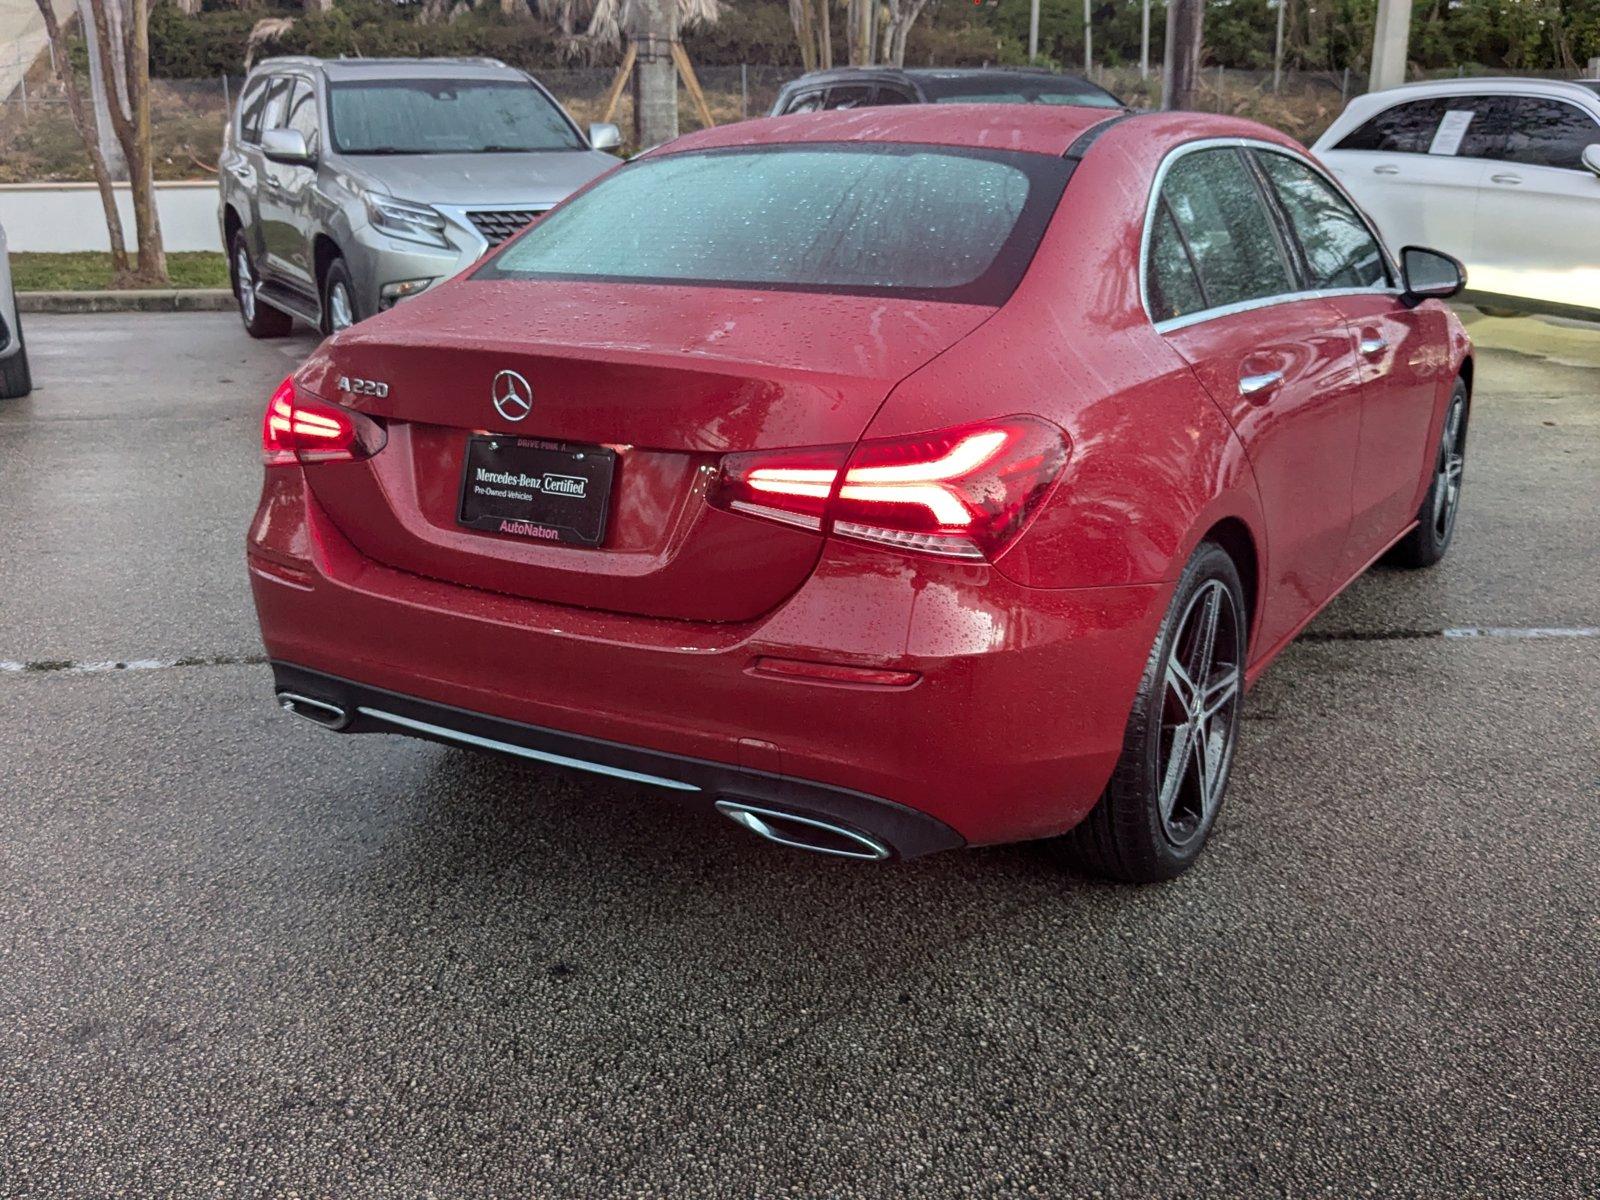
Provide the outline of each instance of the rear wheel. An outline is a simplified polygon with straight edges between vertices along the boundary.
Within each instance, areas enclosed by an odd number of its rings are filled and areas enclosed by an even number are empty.
[[[1452,539],[1461,496],[1467,428],[1467,390],[1464,380],[1458,379],[1452,392],[1434,461],[1432,480],[1417,517],[1417,526],[1396,545],[1388,558],[1396,565],[1411,568],[1431,567],[1442,558]]]
[[[1068,863],[1091,873],[1128,882],[1152,882],[1172,878],[1192,865],[1207,840],[1227,786],[1239,729],[1247,632],[1243,590],[1233,559],[1218,545],[1207,542],[1199,547],[1183,572],[1140,681],[1127,726],[1123,751],[1105,793],[1086,819],[1056,842]]]
[[[292,331],[293,317],[260,301],[254,292],[258,280],[243,231],[235,231],[230,248],[230,271],[234,293],[242,321],[248,334],[253,338],[268,339],[286,336]]]
[[[324,275],[323,292],[323,333],[331,335],[349,327],[361,319],[354,297],[354,288],[349,271],[342,258],[335,257],[329,264]]]
[[[14,333],[17,344],[15,352],[0,360],[0,399],[17,399],[27,396],[33,390],[27,351],[19,313]],[[13,312],[16,312],[15,294],[13,290]]]

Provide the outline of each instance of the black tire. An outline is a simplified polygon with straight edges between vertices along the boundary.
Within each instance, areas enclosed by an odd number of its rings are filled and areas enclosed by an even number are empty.
[[[1441,560],[1452,541],[1461,499],[1468,420],[1468,395],[1465,381],[1458,378],[1452,391],[1435,456],[1431,482],[1417,517],[1417,526],[1397,544],[1386,559],[1394,565],[1413,569],[1430,567]]]
[[[230,279],[242,322],[248,334],[256,339],[271,339],[285,337],[292,331],[293,317],[257,299],[251,287],[256,278],[255,268],[242,229],[234,233],[229,249]]]
[[[1192,865],[1205,846],[1226,790],[1239,730],[1248,621],[1240,578],[1232,558],[1219,546],[1208,541],[1198,548],[1183,571],[1140,680],[1126,729],[1123,751],[1105,791],[1089,817],[1054,843],[1067,862],[1082,871],[1116,880],[1143,883],[1172,879]],[[1215,612],[1209,651],[1203,648],[1204,627],[1214,604]],[[1189,690],[1190,673],[1197,677],[1199,689]],[[1210,713],[1196,723],[1196,708]],[[1163,782],[1173,785],[1164,795]]]
[[[342,257],[335,256],[330,262],[324,273],[322,285],[322,333],[330,335],[363,319],[364,314],[356,298],[356,291],[349,271]],[[348,324],[343,319],[343,315],[347,310],[349,318]],[[344,308],[339,304],[341,289]]]
[[[0,399],[21,399],[32,392],[32,380],[20,315],[18,314],[13,332],[17,343],[16,352],[0,360]],[[15,294],[13,290],[13,311],[16,312]]]

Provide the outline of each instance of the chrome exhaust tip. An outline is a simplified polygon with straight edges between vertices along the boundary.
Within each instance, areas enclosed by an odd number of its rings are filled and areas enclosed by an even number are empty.
[[[869,835],[829,822],[732,800],[721,799],[715,802],[715,808],[737,824],[764,839],[779,845],[834,857],[866,861],[883,861],[891,856],[891,848]]]
[[[325,728],[336,731],[344,729],[350,724],[351,716],[342,706],[291,692],[281,691],[276,694],[279,705],[285,711],[312,721]]]

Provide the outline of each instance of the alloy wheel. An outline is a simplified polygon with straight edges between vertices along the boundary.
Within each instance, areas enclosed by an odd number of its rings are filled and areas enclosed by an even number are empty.
[[[1243,627],[1232,591],[1219,580],[1211,579],[1193,594],[1172,641],[1165,670],[1159,745],[1160,764],[1158,810],[1165,835],[1174,846],[1182,847],[1203,835],[1223,794],[1236,738],[1242,681]]]
[[[1459,506],[1464,465],[1464,399],[1458,398],[1452,405],[1446,420],[1440,443],[1434,493],[1433,523],[1436,540],[1441,546],[1449,540]]]
[[[254,277],[247,252],[241,244],[235,252],[235,286],[236,296],[244,321],[248,324],[254,321],[256,313],[256,300],[254,288]]]
[[[353,307],[347,288],[341,281],[335,281],[329,289],[328,299],[330,332],[336,333],[354,324]]]

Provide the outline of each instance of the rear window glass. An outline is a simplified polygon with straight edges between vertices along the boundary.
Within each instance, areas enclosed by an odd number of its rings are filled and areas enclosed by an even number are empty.
[[[545,218],[478,272],[480,278],[549,278],[718,285],[767,289],[884,294],[985,304],[1001,304],[1019,281],[1059,200],[1071,167],[1055,157],[1006,151],[971,151],[921,146],[811,144],[648,156],[614,172]]]

